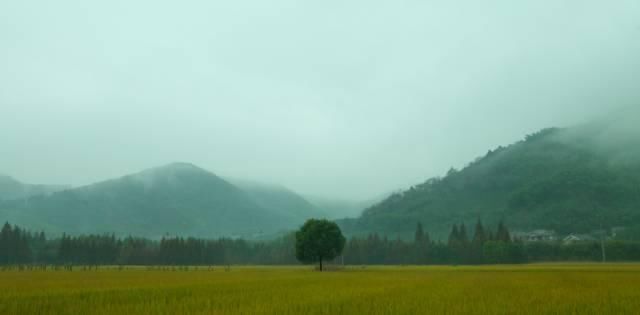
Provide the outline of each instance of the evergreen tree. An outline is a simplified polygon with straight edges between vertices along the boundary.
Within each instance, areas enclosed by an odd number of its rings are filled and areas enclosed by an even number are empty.
[[[501,220],[498,225],[497,231],[495,237],[497,241],[505,242],[507,243],[511,242],[511,238],[510,234],[508,230],[504,224]]]
[[[487,241],[487,236],[484,228],[479,218],[475,226],[474,234],[472,242],[475,245],[480,245],[484,244],[485,241]]]
[[[429,258],[430,242],[430,238],[428,234],[424,232],[423,228],[421,223],[418,223],[416,229],[413,247],[413,255],[414,259],[413,263],[420,264],[426,264]],[[399,246],[404,245],[400,243],[395,243]]]
[[[451,232],[448,239],[448,246],[451,247],[455,247],[458,242],[460,237],[457,225],[455,224],[454,224]]]
[[[422,225],[419,221],[417,224],[417,227],[415,233],[414,240],[416,243],[420,243],[424,242],[425,235],[423,229]]]
[[[496,240],[495,235],[492,231],[488,229],[486,233],[487,235],[486,241],[494,241]]]
[[[468,235],[466,227],[463,222],[459,227],[459,236],[457,250],[458,261],[461,263],[471,263],[470,244]]]
[[[474,235],[471,244],[470,254],[472,263],[478,264],[482,263],[484,259],[483,254],[483,248],[484,244],[488,239],[487,234],[479,218],[475,226]]]
[[[0,264],[8,264],[10,256],[10,247],[12,232],[12,228],[10,224],[6,222],[0,231]]]
[[[467,231],[466,227],[464,223],[462,223],[459,228],[458,240],[463,246],[468,244],[469,240]]]

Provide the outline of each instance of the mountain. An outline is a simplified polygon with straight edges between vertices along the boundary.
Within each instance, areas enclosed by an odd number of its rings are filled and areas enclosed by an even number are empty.
[[[24,200],[3,202],[0,206],[0,220],[8,220],[17,224],[56,233],[111,233],[158,238],[166,234],[186,236],[211,237],[231,236],[248,238],[259,237],[294,228],[301,224],[303,215],[291,215],[252,196],[252,192],[246,192],[210,172],[186,163],[175,163],[169,165],[83,187],[57,192],[47,196],[35,196]]]
[[[37,195],[44,195],[69,188],[69,186],[59,185],[36,185],[23,183],[9,176],[4,175],[0,175],[0,200],[5,200],[22,199]]]
[[[283,186],[236,179],[226,179],[231,183],[242,190],[257,204],[263,208],[283,216],[290,217],[301,224],[308,219],[313,218],[326,218],[328,215],[315,206],[298,194]]]
[[[308,201],[326,214],[327,218],[331,219],[354,218],[360,216],[365,209],[385,199],[387,196],[368,200],[354,200],[336,199],[328,197],[318,196],[304,196]]]
[[[492,226],[502,219],[513,229],[520,230],[544,228],[566,233],[587,232],[596,229],[640,225],[640,112],[635,108],[592,123],[567,129],[550,128],[528,136],[525,140],[492,150],[460,171],[452,170],[442,178],[434,178],[401,193],[396,194],[369,208],[358,219],[342,220],[338,222],[348,234],[361,234],[375,232],[407,238],[411,237],[417,222],[421,222],[428,231],[437,238],[445,238],[451,226],[464,222],[468,227],[480,219]]]

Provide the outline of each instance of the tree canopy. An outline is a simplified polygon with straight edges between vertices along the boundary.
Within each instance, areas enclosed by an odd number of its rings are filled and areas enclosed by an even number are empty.
[[[507,147],[500,147],[477,159],[458,171],[450,171],[444,178],[434,178],[400,193],[396,193],[385,200],[367,209],[360,218],[337,221],[346,234],[359,236],[374,232],[408,240],[414,238],[413,232],[416,222],[422,222],[433,238],[446,239],[448,229],[457,222],[457,233],[463,233],[459,222],[472,222],[480,218],[487,224],[495,226],[503,219],[508,221],[513,230],[549,229],[562,233],[588,233],[599,228],[628,227],[640,224],[640,148],[640,136],[631,133],[626,140],[608,137],[600,129],[590,126],[580,128],[562,129],[545,129]],[[500,229],[500,239],[508,239],[507,235]]]
[[[327,220],[309,219],[296,233],[296,258],[303,263],[319,263],[320,272],[323,268],[323,261],[334,259],[341,254],[345,246],[346,240],[337,224]]]

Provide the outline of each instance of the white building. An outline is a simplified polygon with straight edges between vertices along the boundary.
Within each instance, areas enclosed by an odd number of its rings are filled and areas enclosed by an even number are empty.
[[[552,241],[559,240],[555,231],[551,230],[537,229],[539,230],[535,230],[526,232],[514,232],[513,235],[514,239],[517,239],[528,242]]]
[[[563,243],[566,244],[572,244],[578,242],[597,241],[597,239],[592,236],[585,234],[570,234],[563,239]]]

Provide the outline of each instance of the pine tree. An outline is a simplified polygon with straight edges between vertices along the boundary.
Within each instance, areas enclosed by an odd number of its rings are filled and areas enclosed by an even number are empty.
[[[58,258],[61,263],[68,263],[70,260],[71,248],[70,239],[64,232],[60,241],[60,244],[58,252]]]
[[[485,232],[484,228],[480,220],[479,218],[475,226],[474,236],[472,242],[475,245],[483,245],[487,240],[487,236]]]
[[[12,232],[12,228],[9,222],[5,222],[5,223],[3,226],[1,231],[0,232],[0,237],[2,237],[2,239],[6,240],[10,238]]]
[[[424,242],[424,238],[425,236],[422,225],[419,221],[417,224],[417,226],[414,238],[415,243],[420,243]]]
[[[10,224],[6,222],[0,231],[0,265],[7,264],[9,263],[10,255],[11,240],[12,232],[12,228]]]
[[[462,223],[459,228],[458,241],[463,245],[464,245],[468,244],[469,240],[467,231],[466,227],[464,223]]]
[[[423,242],[428,245],[431,245],[431,240],[430,236],[428,232],[425,232],[424,235]]]
[[[511,240],[510,234],[508,230],[504,224],[501,220],[498,225],[498,228],[496,234],[496,240],[508,243],[512,241]]]
[[[416,229],[413,247],[413,258],[414,258],[413,262],[417,264],[423,264],[427,263],[428,259],[429,253],[428,253],[430,245],[430,239],[428,234],[424,232],[423,228],[421,223],[418,223]]]
[[[484,258],[483,251],[483,247],[485,243],[488,239],[484,228],[479,218],[475,226],[474,235],[471,244],[471,262],[477,264],[483,263]]]
[[[13,231],[10,235],[7,254],[8,254],[8,260],[9,264],[19,263],[21,259],[20,254],[22,249],[21,246],[22,235],[22,231],[19,227],[14,225],[12,231]]]
[[[470,248],[470,244],[466,226],[463,222],[459,227],[459,236],[457,249],[457,253],[458,259],[460,263],[470,263],[471,261]]]
[[[29,244],[29,233],[26,233],[24,231],[19,239],[17,249],[18,247],[16,258],[17,262],[22,263],[30,263],[33,258],[32,252],[30,247]]]
[[[494,233],[489,229],[488,228],[486,235],[487,233],[487,241],[496,241],[496,238]]]
[[[448,246],[450,247],[454,247],[459,241],[459,237],[460,239],[458,228],[456,224],[454,224],[451,232],[448,239]]]

